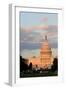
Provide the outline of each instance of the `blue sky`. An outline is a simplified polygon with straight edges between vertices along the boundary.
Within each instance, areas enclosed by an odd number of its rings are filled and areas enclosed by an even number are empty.
[[[43,13],[29,12],[24,12],[20,13],[20,21],[21,27],[25,27],[26,25],[26,27],[30,26],[30,27],[34,25],[38,25],[42,23],[45,24],[47,23],[49,25],[57,25],[57,14],[51,13]],[[48,20],[48,22],[45,22],[41,20],[45,18],[49,19]]]
[[[58,36],[58,29],[57,31],[58,27],[57,29],[58,25],[58,15],[53,13],[45,13],[41,12],[43,13],[29,12],[20,12],[20,16],[19,20],[20,26],[20,54],[24,57],[33,56],[37,56],[39,55],[39,51],[41,47],[41,45],[44,41],[45,34],[46,36],[47,34],[49,45],[53,50],[53,53],[56,54],[57,54],[57,50],[58,44],[57,46],[58,42],[57,44],[58,40],[57,38]]]

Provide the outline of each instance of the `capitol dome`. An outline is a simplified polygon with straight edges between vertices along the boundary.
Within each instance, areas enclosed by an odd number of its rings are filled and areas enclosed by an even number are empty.
[[[47,67],[50,65],[51,65],[52,52],[50,47],[49,46],[47,38],[47,36],[45,36],[45,38],[44,43],[42,43],[40,51],[40,58],[42,66]]]

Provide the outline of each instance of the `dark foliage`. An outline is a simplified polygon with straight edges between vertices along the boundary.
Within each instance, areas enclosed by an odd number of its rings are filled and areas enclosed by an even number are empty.
[[[25,71],[28,69],[28,65],[24,62],[28,60],[26,59],[25,59],[20,56],[20,72]]]
[[[32,70],[32,63],[30,63],[29,66],[29,70]]]
[[[54,59],[52,67],[52,71],[57,71],[58,69],[58,60],[59,59],[55,58]]]

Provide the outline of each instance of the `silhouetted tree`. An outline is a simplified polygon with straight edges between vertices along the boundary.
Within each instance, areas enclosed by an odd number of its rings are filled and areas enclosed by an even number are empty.
[[[27,59],[25,59],[20,56],[20,71],[21,73],[24,69],[24,71],[28,69],[28,66],[25,61],[27,61]]]
[[[58,59],[56,58],[55,57],[53,63],[52,67],[52,71],[54,71],[58,70]]]
[[[29,69],[32,70],[32,63],[29,64]]]

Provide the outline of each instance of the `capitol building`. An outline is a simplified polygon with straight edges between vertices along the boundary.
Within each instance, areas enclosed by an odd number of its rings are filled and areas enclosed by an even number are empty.
[[[52,62],[53,62],[52,51],[50,47],[49,46],[48,40],[46,35],[44,38],[45,39],[41,46],[40,51],[40,55],[37,57],[34,56],[29,58],[28,61],[28,63],[32,63],[33,68],[51,68]]]

